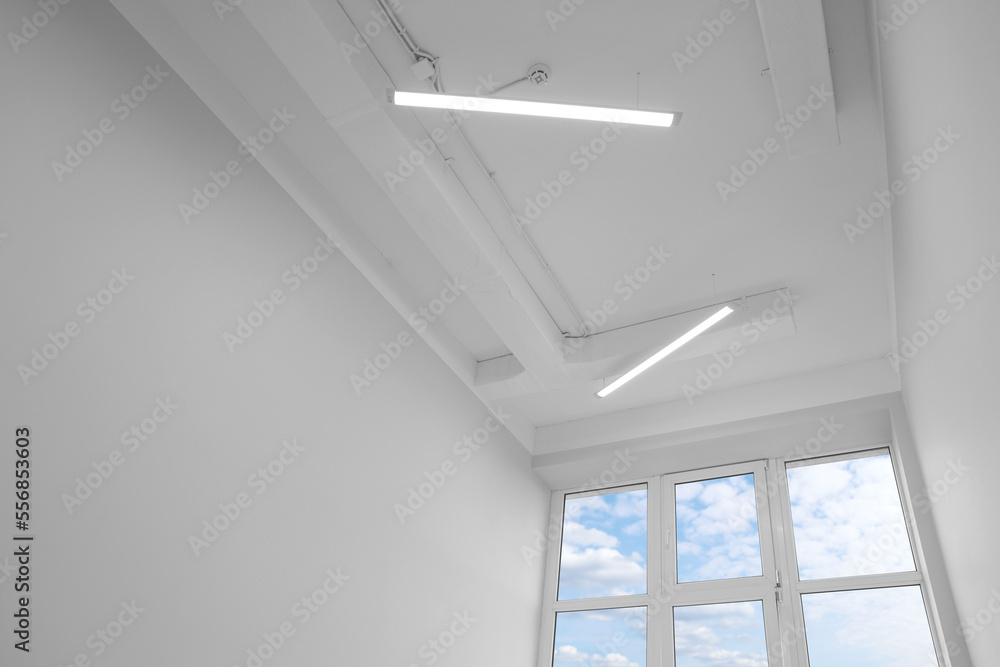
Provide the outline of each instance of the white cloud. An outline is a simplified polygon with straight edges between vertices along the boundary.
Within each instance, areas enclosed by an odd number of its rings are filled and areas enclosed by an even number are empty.
[[[689,483],[679,484],[675,486],[675,497],[678,502],[686,502],[694,499],[698,497],[703,489],[704,484],[701,482]]]
[[[646,585],[646,570],[643,557],[635,552],[630,556],[626,556],[615,549],[603,547],[579,549],[571,545],[565,545],[562,552],[560,572],[560,591],[576,593],[584,597],[644,593]]]
[[[887,455],[790,469],[788,473],[796,549],[801,576],[807,579],[914,570],[914,564],[890,460]]]
[[[579,651],[575,646],[569,645],[561,645],[555,651],[555,662],[565,662],[569,663],[576,662],[584,662],[590,659],[590,656],[586,653]]]
[[[647,492],[644,490],[614,494],[615,501],[612,509],[613,515],[620,518],[639,517],[645,518],[647,514]]]
[[[676,509],[678,532],[678,554],[685,557],[679,573],[682,581],[710,580],[761,575],[760,547],[756,519],[754,489],[751,475],[699,482],[697,495],[687,491],[678,494]]]
[[[683,607],[675,610],[675,639],[679,665],[690,667],[767,667],[766,651],[763,622],[763,610],[760,603],[745,602],[702,605]]]
[[[642,489],[568,499],[566,503],[560,573],[560,598],[600,597],[640,593],[646,591],[645,540],[647,491]]]
[[[616,653],[610,653],[606,655],[593,655],[591,662],[594,667],[638,667],[638,664],[629,660],[626,656]]]
[[[702,552],[702,547],[698,544],[687,541],[683,541],[677,543],[677,550],[678,554],[685,555],[689,554],[696,555],[700,555]]]
[[[810,662],[815,667],[836,667],[843,664],[907,667],[914,665],[934,664],[934,648],[922,599],[917,586],[805,595],[803,601],[807,633],[810,638],[810,646],[816,646]]]
[[[598,529],[592,528],[587,528],[581,524],[576,522],[567,521],[564,526],[563,531],[563,540],[565,544],[584,547],[588,546],[609,547],[618,547],[619,541],[616,537]]]
[[[623,529],[623,533],[630,536],[637,536],[645,534],[647,530],[647,520],[644,518],[631,524],[630,524]]]
[[[567,498],[565,505],[565,518],[568,520],[577,520],[585,513],[602,513],[606,514],[610,512],[610,507],[605,500],[605,496],[596,495],[576,498]]]
[[[697,646],[705,644],[709,644],[713,645],[718,643],[719,639],[713,630],[709,625],[685,622],[686,621],[675,621],[675,644],[678,651],[689,649],[692,646]]]

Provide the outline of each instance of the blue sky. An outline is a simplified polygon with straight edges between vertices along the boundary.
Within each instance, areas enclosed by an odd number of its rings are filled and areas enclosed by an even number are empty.
[[[787,474],[800,579],[806,580],[833,577],[892,572],[913,571],[914,565],[890,457],[886,455],[875,456],[787,469]]]
[[[559,600],[646,593],[646,554],[647,550],[646,511],[647,491],[643,489],[601,495],[567,498],[565,505],[559,588]]]
[[[914,571],[914,563],[889,454],[787,469],[799,576],[802,580],[894,572]],[[933,645],[919,586],[807,595],[802,600],[812,667],[838,667],[847,663],[854,667],[927,667],[935,665]]]
[[[745,475],[676,485],[677,574],[679,583],[762,575],[753,475]]]
[[[800,578],[809,579],[914,570],[890,458],[886,455],[792,468],[787,471]],[[803,605],[812,667],[928,667],[934,664],[930,632],[918,586],[803,596]],[[646,490],[566,499],[558,599],[596,598],[639,593],[646,591]],[[761,575],[760,545],[752,474],[680,484],[675,487],[678,581],[689,582]],[[761,601],[676,607],[673,615],[677,667],[768,667]],[[643,608],[564,613],[557,615],[554,667],[645,667],[645,612]],[[670,622],[669,614],[661,614],[657,622]]]
[[[677,607],[674,612],[675,654],[677,667],[768,667],[764,628],[763,605],[760,601]]]
[[[647,515],[647,491],[642,489],[591,496],[567,498],[565,505],[559,588],[559,600],[646,593]],[[645,608],[561,613],[557,614],[554,667],[646,667]]]
[[[815,594],[802,596],[806,635],[812,667],[927,667],[936,665],[932,639],[919,588],[915,586]]]
[[[645,608],[627,608],[623,609],[561,613],[557,614],[554,667],[646,667],[646,655]]]

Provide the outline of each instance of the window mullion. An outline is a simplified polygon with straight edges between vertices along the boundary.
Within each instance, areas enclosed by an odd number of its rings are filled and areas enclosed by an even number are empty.
[[[666,540],[663,534],[664,525],[662,517],[663,502],[661,498],[662,484],[660,477],[649,480],[647,487],[647,602],[646,628],[647,648],[647,667],[662,664],[663,639],[662,624],[659,620],[662,612],[649,603],[654,594],[660,590],[665,564],[665,550],[663,546]],[[652,617],[655,608],[657,618]]]
[[[554,613],[624,608],[647,606],[649,599],[649,595],[631,595],[601,598],[589,598],[559,601],[555,601],[552,608]]]
[[[778,567],[781,577],[780,595],[781,599],[777,606],[779,623],[777,644],[769,644],[768,657],[773,660],[779,655],[784,667],[807,667],[808,663],[805,635],[794,540],[792,529],[791,509],[784,463],[782,459],[770,459],[768,485],[769,497],[775,501],[770,504],[776,554],[779,562]]]
[[[543,592],[542,617],[543,621],[540,633],[537,667],[551,667],[555,634],[555,613],[554,606],[557,595],[559,572],[559,561],[561,548],[564,507],[566,492],[555,491],[551,494],[549,518],[546,527],[546,534],[542,537],[546,547]]]
[[[651,661],[651,665],[658,665],[662,667],[674,667],[674,655],[673,606],[675,602],[677,589],[675,559],[677,536],[673,489],[670,475],[662,475],[657,486],[660,496],[660,539],[658,544],[661,555],[659,578],[656,588],[649,591],[656,593],[655,613],[649,614],[647,631],[655,625],[657,629],[658,641],[657,655],[659,662]]]
[[[807,594],[811,593],[868,589],[903,586],[918,585],[923,584],[923,576],[918,572],[909,572],[887,573],[882,574],[801,581],[797,583],[798,594]]]

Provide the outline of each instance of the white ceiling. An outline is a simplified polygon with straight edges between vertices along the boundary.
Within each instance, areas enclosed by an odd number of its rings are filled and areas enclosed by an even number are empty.
[[[471,287],[423,337],[490,407],[514,414],[512,432],[537,452],[575,420],[613,436],[625,409],[679,413],[690,406],[682,391],[733,341],[750,342],[741,327],[768,304],[758,299],[715,332],[602,401],[592,394],[638,359],[707,314],[695,311],[732,299],[787,288],[794,301],[794,315],[771,329],[710,386],[709,393],[737,392],[760,413],[773,409],[753,387],[792,376],[815,379],[795,384],[802,400],[838,368],[869,369],[893,350],[890,249],[880,229],[849,243],[843,227],[886,181],[884,137],[877,82],[873,80],[864,1],[823,2],[821,16],[792,16],[786,2],[586,2],[553,31],[545,14],[557,2],[462,0],[399,0],[399,19],[419,46],[438,57],[445,91],[472,94],[482,77],[505,83],[519,78],[537,61],[551,66],[552,78],[544,88],[522,83],[502,93],[513,97],[625,107],[682,111],[684,117],[675,129],[630,127],[582,172],[574,152],[600,135],[605,126],[579,121],[489,115],[468,117],[460,129],[516,213],[565,169],[574,180],[521,236],[484,172],[438,111],[401,109],[384,103],[384,87],[418,91],[430,89],[413,75],[409,55],[387,27],[347,63],[341,45],[372,20],[373,0],[245,0],[220,20],[211,4],[172,0],[118,0],[114,3],[238,137],[261,127],[274,106],[294,108],[298,118],[260,160],[405,317],[440,293],[450,275]],[[778,99],[791,100],[810,74],[832,77],[836,97],[795,139],[818,138],[820,151],[792,159],[777,129]],[[422,169],[393,191],[383,173],[438,128],[449,136]],[[724,203],[715,184],[773,136],[782,149]],[[558,342],[610,298],[619,308],[600,329],[578,356],[560,354]],[[735,18],[702,54],[680,73],[672,57],[725,9]],[[644,263],[654,246],[672,257],[627,301],[614,286]],[[837,398],[848,399],[895,382],[881,363]],[[824,20],[830,59],[816,57],[819,42],[799,43],[808,30],[823,32]],[[785,63],[806,64],[791,74]]]

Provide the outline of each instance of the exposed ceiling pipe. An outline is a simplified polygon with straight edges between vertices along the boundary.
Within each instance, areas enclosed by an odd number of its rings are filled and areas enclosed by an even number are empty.
[[[440,71],[437,57],[420,49],[409,35],[396,14],[387,4],[384,0],[374,0],[385,15],[387,20],[391,23],[395,32],[410,53],[415,62],[426,59],[432,66],[434,73],[431,78],[432,86],[437,92],[443,92],[443,86],[440,80]]]

